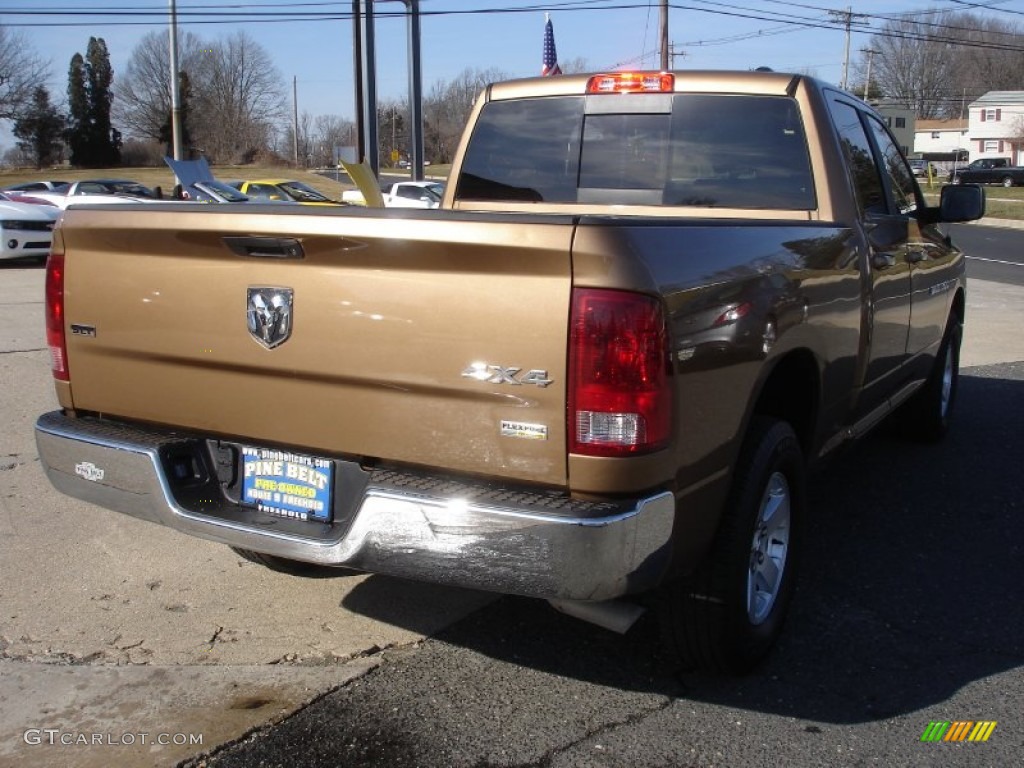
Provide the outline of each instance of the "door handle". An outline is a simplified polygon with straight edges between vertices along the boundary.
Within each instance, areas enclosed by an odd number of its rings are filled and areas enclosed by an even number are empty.
[[[260,236],[223,236],[223,241],[228,248],[236,254],[244,257],[286,259],[304,259],[304,251],[298,239],[286,237]]]

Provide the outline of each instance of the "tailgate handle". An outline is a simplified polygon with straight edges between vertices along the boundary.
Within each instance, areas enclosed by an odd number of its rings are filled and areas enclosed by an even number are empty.
[[[235,254],[246,257],[288,259],[304,259],[304,252],[300,241],[294,238],[263,236],[224,236],[223,241]]]

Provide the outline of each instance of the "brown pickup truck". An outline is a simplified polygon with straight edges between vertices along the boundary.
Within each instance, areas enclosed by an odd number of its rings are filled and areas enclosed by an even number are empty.
[[[56,231],[47,273],[48,336],[60,409],[37,420],[38,451],[51,482],[70,496],[232,546],[245,556],[281,570],[336,566],[547,599],[563,610],[608,625],[628,626],[638,603],[659,606],[675,651],[689,666],[745,671],[768,652],[791,598],[806,516],[805,469],[899,408],[907,433],[933,440],[945,433],[955,398],[965,299],[964,257],[936,225],[982,216],[985,196],[977,186],[946,187],[938,207],[927,207],[905,159],[877,114],[852,95],[804,76],[773,73],[678,72],[567,76],[493,84],[477,100],[439,210],[310,210],[176,203],[68,209]]]

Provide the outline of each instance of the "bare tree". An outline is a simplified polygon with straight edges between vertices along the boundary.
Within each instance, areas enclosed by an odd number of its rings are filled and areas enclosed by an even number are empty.
[[[479,70],[470,68],[465,70],[452,82],[437,81],[424,101],[424,143],[427,156],[437,162],[445,163],[451,161],[474,102],[478,95],[487,84],[508,79],[510,75],[498,69]]]
[[[298,161],[298,167],[308,167],[316,162],[313,149],[314,143],[313,131],[314,117],[307,111],[303,111],[299,116],[298,123],[297,144],[295,140],[295,127],[293,121],[289,121],[279,135],[279,141],[276,148],[276,152],[281,155],[293,160],[297,151]]]
[[[274,133],[274,125],[280,122],[286,114],[283,77],[273,65],[269,53],[244,32],[239,31],[213,47],[201,59],[200,66],[193,78],[193,128],[196,140],[202,142],[205,152],[211,159],[222,162],[249,162],[261,151],[269,147]]]
[[[904,19],[889,21],[872,37],[870,47],[874,52],[871,79],[884,95],[914,109],[918,117],[926,119],[958,117],[963,101],[970,102],[989,90],[1024,90],[1024,39],[1017,26],[967,13],[928,14],[927,21]],[[854,67],[855,78],[863,83],[866,76],[866,58],[862,58]]]
[[[129,134],[140,138],[161,139],[171,114],[169,45],[166,33],[150,32],[144,36],[132,51],[123,75],[117,78],[114,85],[114,118]],[[178,34],[179,71],[193,74],[200,69],[202,56],[210,54],[210,48],[196,35],[188,31],[183,31]],[[194,78],[189,74],[189,83]]]
[[[36,54],[27,38],[19,32],[12,32],[7,28],[0,25],[0,119],[12,120],[17,118],[25,105],[31,102],[35,88],[47,79],[48,64]]]
[[[886,97],[913,109],[919,118],[937,118],[943,116],[943,109],[956,64],[957,47],[945,34],[938,36],[932,22],[925,24],[906,18],[888,21],[880,33],[872,37],[871,47],[875,52],[872,64],[872,82],[877,84]],[[862,61],[853,70],[862,83],[866,76],[866,62]]]
[[[1024,90],[1024,37],[1019,26],[1006,23],[1000,20],[980,17],[969,13],[957,14],[956,18],[963,44],[952,86],[970,101],[990,90]]]
[[[572,74],[585,73],[593,71],[593,67],[585,57],[575,57],[564,62],[559,61],[559,67],[563,74]]]
[[[336,115],[319,115],[314,122],[314,142],[318,165],[327,165],[335,163],[334,154],[334,148],[355,144],[355,126],[354,122]]]

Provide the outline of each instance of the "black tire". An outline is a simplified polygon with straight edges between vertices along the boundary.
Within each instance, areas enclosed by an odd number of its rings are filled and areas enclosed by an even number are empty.
[[[663,587],[659,605],[668,652],[688,670],[733,674],[746,674],[767,655],[780,633],[794,591],[803,522],[806,510],[804,460],[799,443],[789,423],[766,417],[755,417],[740,455],[729,500],[712,548],[696,571]]]
[[[330,578],[351,575],[355,573],[351,569],[327,566],[284,558],[236,547],[230,547],[233,551],[247,561],[261,565],[273,571],[290,575],[306,578]]]
[[[1012,177],[1007,176],[1002,179],[1002,186],[1007,188],[1014,187],[1014,181]]]
[[[937,442],[946,436],[950,426],[958,388],[960,349],[962,338],[962,320],[954,314],[950,320],[931,373],[927,381],[903,407],[898,415],[902,434],[914,440],[926,442]]]

